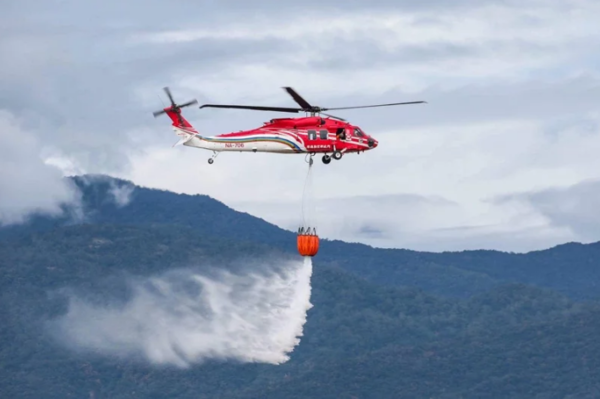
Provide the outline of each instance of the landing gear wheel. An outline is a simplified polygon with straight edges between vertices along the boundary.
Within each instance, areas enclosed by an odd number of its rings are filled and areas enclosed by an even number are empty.
[[[208,163],[210,164],[214,164],[213,163],[215,159],[219,154],[219,152],[215,151],[213,151],[213,155],[212,157],[208,159]]]
[[[322,158],[323,163],[325,164],[329,164],[331,161],[331,157],[328,155],[324,155]]]
[[[333,156],[334,159],[336,160],[340,160],[342,158],[343,154],[339,151],[334,151]]]

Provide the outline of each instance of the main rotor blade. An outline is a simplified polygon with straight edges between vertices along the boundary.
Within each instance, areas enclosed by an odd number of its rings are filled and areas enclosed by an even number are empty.
[[[298,113],[302,109],[295,108],[279,107],[257,106],[233,105],[229,105],[207,104],[202,105],[198,108],[207,108],[205,107],[219,108],[245,109],[254,110],[268,111],[287,112]]]
[[[313,108],[309,103],[298,94],[295,90],[290,87],[284,87],[284,91],[285,89],[289,95],[290,94],[295,101],[301,106],[303,110],[307,110]]]
[[[189,101],[178,106],[181,108],[181,107],[185,107],[191,105],[197,104],[199,102],[195,99],[190,101]]]
[[[153,112],[154,117],[156,117],[165,113],[165,111],[163,110],[159,110],[161,111],[157,111]]]
[[[168,87],[164,87],[163,90],[165,91],[171,102],[172,106],[176,105],[175,104],[174,100],[169,88]]]
[[[404,102],[398,103],[380,104],[376,105],[358,106],[347,107],[325,108],[320,108],[323,110],[336,110],[355,109],[364,108],[381,107],[385,106],[402,105],[403,105],[425,103],[427,102],[425,101],[416,101],[412,102]]]

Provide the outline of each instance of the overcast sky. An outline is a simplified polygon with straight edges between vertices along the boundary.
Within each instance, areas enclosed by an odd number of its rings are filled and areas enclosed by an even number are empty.
[[[231,206],[292,230],[298,227],[306,164],[300,155],[222,153],[213,165],[207,164],[210,152],[186,147],[171,148],[177,140],[166,117],[154,119],[151,113],[167,102],[161,87],[169,85],[178,101],[220,102],[291,106],[296,105],[280,87],[292,86],[313,104],[334,107],[398,101],[426,100],[429,104],[336,112],[380,140],[378,149],[325,165],[316,160],[314,186],[317,225],[322,236],[375,245],[437,251],[485,248],[520,252],[545,248],[569,241],[600,241],[600,56],[600,2],[595,0],[461,1],[259,1],[116,1],[0,0],[0,209],[0,222],[19,222],[34,209],[56,212],[58,202],[77,200],[77,194],[61,181],[64,173],[104,173],[133,180],[137,184],[180,192],[207,194]],[[202,134],[215,134],[251,128],[282,114],[189,107],[183,112]]]

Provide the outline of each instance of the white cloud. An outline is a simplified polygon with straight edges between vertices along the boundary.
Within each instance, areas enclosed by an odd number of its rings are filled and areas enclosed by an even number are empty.
[[[199,92],[208,93],[217,101],[231,101],[238,98],[267,96],[272,101],[285,101],[275,89],[283,84],[300,86],[302,92],[313,98],[335,93],[340,96],[380,94],[401,85],[405,91],[418,92],[432,85],[455,87],[482,80],[496,81],[503,79],[523,81],[531,78],[531,74],[567,65],[574,67],[582,59],[588,58],[590,45],[599,41],[600,27],[592,16],[600,13],[600,5],[590,1],[566,4],[555,3],[553,7],[538,3],[511,5],[489,5],[468,10],[449,8],[446,12],[434,14],[430,23],[420,23],[423,13],[392,12],[386,10],[343,12],[332,15],[314,12],[283,19],[252,19],[232,25],[206,26],[202,28],[149,34],[144,40],[163,42],[193,41],[203,39],[284,39],[290,42],[290,50],[254,63],[235,62],[210,74],[187,75],[181,82],[181,86],[191,86]],[[270,81],[269,85],[253,84]]]
[[[134,191],[134,187],[129,184],[125,184],[119,185],[111,181],[111,186],[109,192],[112,196],[115,203],[118,207],[122,207],[126,206],[130,203],[132,199],[132,195]]]
[[[493,122],[468,125],[459,124],[381,133],[378,150],[360,155],[348,155],[341,161],[324,166],[317,157],[314,167],[313,180],[317,226],[324,237],[364,242],[379,246],[397,246],[430,250],[445,250],[477,247],[528,250],[552,245],[576,237],[563,230],[559,231],[533,208],[495,203],[494,198],[507,193],[540,190],[547,187],[565,185],[595,176],[599,167],[600,137],[594,127],[599,119],[592,117],[586,123],[567,123],[550,131],[544,122],[519,121]],[[151,187],[164,187],[177,192],[208,194],[240,210],[254,214],[282,227],[295,230],[301,221],[303,188],[307,167],[302,156],[259,154],[221,154],[213,166],[205,162],[211,153],[196,149],[180,148],[150,151],[153,157],[133,158],[134,180]],[[180,172],[172,174],[164,172],[163,164],[171,164]],[[381,230],[381,234],[361,234],[361,228]],[[514,239],[529,235],[529,240]],[[436,197],[446,200],[432,201]]]
[[[315,194],[324,201],[323,230],[338,238],[361,239],[360,234],[348,235],[364,224],[384,226],[388,236],[377,238],[379,244],[434,249],[483,246],[490,248],[536,248],[574,237],[568,229],[554,225],[534,208],[495,203],[495,196],[568,185],[598,176],[598,103],[600,99],[600,71],[592,49],[600,44],[599,2],[589,0],[573,1],[541,0],[526,2],[461,1],[449,3],[432,0],[420,2],[377,1],[371,4],[349,1],[343,7],[326,0],[316,11],[297,13],[298,3],[278,2],[277,7],[260,9],[251,3],[219,2],[201,7],[193,4],[180,5],[178,27],[162,22],[166,6],[156,1],[146,8],[144,22],[129,18],[124,6],[109,1],[95,7],[94,14],[107,15],[119,8],[119,20],[94,19],[77,28],[80,35],[72,35],[24,10],[11,9],[3,26],[12,34],[2,49],[14,49],[21,37],[33,48],[53,49],[33,56],[22,53],[10,59],[10,79],[0,79],[0,94],[0,104],[8,104],[20,115],[35,115],[29,124],[49,127],[43,141],[53,143],[53,164],[75,170],[82,167],[90,173],[110,172],[148,186],[189,193],[204,193],[282,225],[290,226],[301,199],[305,165],[302,157],[265,154],[221,154],[213,166],[205,162],[211,153],[189,148],[170,148],[175,140],[166,118],[153,120],[150,113],[161,107],[160,88],[169,84],[180,102],[196,96],[201,102],[251,103],[280,105],[295,104],[279,87],[292,85],[308,100],[323,107],[410,100],[428,100],[427,105],[353,111],[340,113],[380,140],[377,150],[324,166],[319,161],[315,171]],[[213,134],[255,127],[277,114],[255,112],[188,108],[185,115],[202,133]],[[403,198],[407,195],[444,198],[456,204],[451,206],[428,203],[392,205],[382,198]],[[340,221],[333,205],[345,200],[367,211]],[[32,79],[26,72],[35,71],[36,88],[43,88],[24,97],[16,96]],[[90,14],[88,9],[73,8],[74,13]],[[411,216],[390,215],[395,208]],[[260,203],[275,202],[272,208]]]
[[[237,21],[235,25],[215,24],[192,29],[173,30],[135,35],[133,42],[169,43],[195,41],[202,39],[255,39],[278,38],[290,40],[304,40],[332,45],[335,39],[347,37],[354,39],[366,37],[380,43],[388,50],[398,49],[407,44],[427,44],[438,42],[462,44],[484,43],[489,40],[507,40],[519,42],[531,40],[553,46],[575,39],[584,39],[591,33],[598,33],[599,28],[590,14],[600,10],[600,6],[594,1],[580,1],[576,7],[573,2],[556,2],[552,7],[548,7],[548,0],[541,3],[532,2],[517,5],[491,4],[466,10],[449,8],[443,13],[431,15],[427,12],[391,12],[387,10],[376,10],[369,12],[362,10],[325,14],[319,10],[308,10],[304,13],[283,18],[274,19],[268,14],[254,18]],[[558,30],[562,33],[558,39],[554,33]],[[424,24],[423,14],[430,16]],[[566,12],[571,19],[564,19]]]
[[[78,194],[76,189],[68,185],[59,169],[44,163],[41,156],[43,145],[33,133],[23,130],[18,121],[8,112],[0,109],[0,165],[0,224],[6,224],[19,223],[26,219],[32,212],[37,212],[54,215],[63,213],[59,205],[66,203],[71,203],[78,200]]]
[[[546,219],[548,228],[557,231],[565,231],[574,240],[584,242],[597,241],[600,234],[600,219],[596,211],[600,196],[600,179],[587,179],[576,184],[559,187],[555,187],[503,196],[496,199],[496,203],[505,206],[509,205],[515,207],[528,208],[530,213],[536,214]]]
[[[482,248],[522,251],[544,248],[566,241],[591,238],[575,234],[563,225],[558,226],[537,208],[510,203],[498,203],[495,198],[511,192],[532,192],[555,186],[567,186],[582,179],[595,178],[600,165],[597,155],[600,151],[600,138],[596,118],[585,124],[566,125],[565,129],[550,134],[544,124],[525,122],[486,123],[469,127],[448,125],[434,129],[412,129],[401,135],[386,135],[389,139],[370,158],[346,159],[332,167],[316,165],[315,176],[316,220],[317,226],[324,237],[363,242],[378,246],[391,247],[397,246],[433,251]],[[275,200],[276,195],[265,201],[244,200],[245,196],[223,198],[235,208],[258,215],[282,227],[294,230],[299,224],[299,207],[302,185],[299,179],[278,185],[281,191],[292,192],[295,184],[297,196],[294,201]],[[421,201],[406,201],[408,193],[421,195]],[[449,202],[431,202],[429,197],[443,197]],[[367,230],[379,230],[374,234],[360,233],[363,227]],[[354,197],[366,192],[372,197]],[[269,187],[269,182],[261,181],[262,185]],[[253,172],[245,168],[248,176]],[[328,177],[319,176],[323,171]]]

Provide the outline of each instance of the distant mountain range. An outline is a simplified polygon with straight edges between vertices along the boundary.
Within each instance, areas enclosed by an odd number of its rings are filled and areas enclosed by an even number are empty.
[[[600,305],[596,301],[600,279],[600,244],[569,243],[545,250],[521,254],[486,251],[429,253],[398,249],[376,249],[366,245],[324,240],[314,263],[312,303],[303,337],[288,363],[278,366],[256,364],[210,363],[183,370],[156,368],[124,360],[97,358],[69,352],[58,346],[44,333],[43,322],[65,311],[65,300],[48,294],[66,285],[98,296],[123,294],[122,275],[150,275],[194,262],[228,263],[224,260],[270,256],[297,259],[295,235],[254,216],[238,212],[209,197],[178,194],[135,186],[129,182],[104,176],[81,176],[70,179],[82,190],[83,209],[66,209],[68,215],[84,215],[83,219],[36,216],[23,225],[0,227],[0,397],[13,398],[376,398],[416,397],[455,398],[533,398],[537,397],[600,398]]]
[[[417,287],[439,295],[466,297],[488,290],[500,284],[518,282],[554,289],[571,297],[579,299],[599,297],[600,267],[600,243],[585,244],[567,243],[546,250],[520,254],[486,250],[436,253],[422,252],[403,249],[380,249],[361,244],[322,240],[320,253],[315,260],[317,264],[334,265],[375,283],[387,285]],[[292,254],[296,253],[295,232],[282,229],[257,217],[231,209],[221,202],[204,195],[187,195],[136,186],[130,182],[105,176],[86,176],[70,178],[82,192],[83,200],[84,223],[138,226],[166,225],[188,227],[203,237],[213,237],[268,246]],[[56,218],[35,216],[26,224],[0,228],[0,238],[46,230],[74,223],[71,216]],[[67,210],[67,215],[78,214],[81,210]],[[125,205],[118,205],[126,197],[129,202]]]

